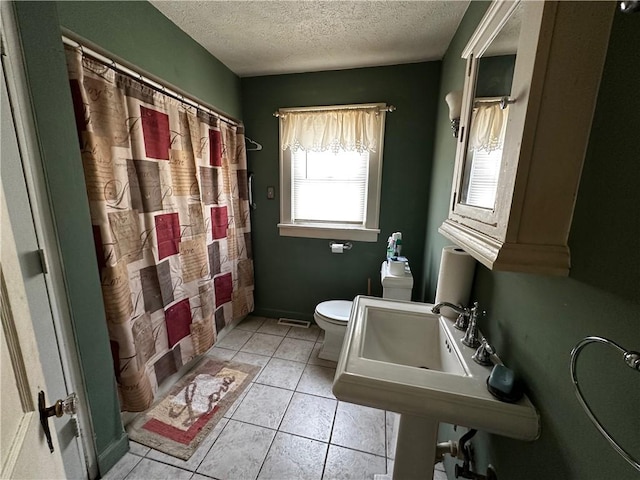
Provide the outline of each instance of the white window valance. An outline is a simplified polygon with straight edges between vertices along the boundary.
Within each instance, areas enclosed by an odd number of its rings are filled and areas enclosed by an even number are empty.
[[[289,111],[281,113],[281,145],[283,150],[289,148],[292,152],[300,149],[311,151],[340,151],[375,152],[378,144],[383,113],[378,105],[359,108],[350,108],[297,111]]]
[[[484,151],[488,153],[502,149],[505,137],[508,114],[508,106],[502,109],[498,103],[494,103],[485,105],[481,104],[474,108],[469,139],[469,150]]]

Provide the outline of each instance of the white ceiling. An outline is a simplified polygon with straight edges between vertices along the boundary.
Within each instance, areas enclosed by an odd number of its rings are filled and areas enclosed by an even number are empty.
[[[469,4],[469,0],[373,1],[322,1],[310,0],[286,1],[282,0],[260,1],[181,1],[151,0],[152,5],[240,77],[341,69],[398,64],[434,60],[442,58]]]

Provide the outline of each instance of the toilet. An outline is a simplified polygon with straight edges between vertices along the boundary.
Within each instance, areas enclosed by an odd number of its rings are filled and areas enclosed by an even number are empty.
[[[346,300],[328,300],[317,305],[314,314],[314,319],[316,323],[325,333],[323,345],[318,355],[319,358],[337,362],[340,354],[353,302]],[[410,301],[413,284],[413,278],[408,263],[406,264],[402,275],[391,275],[388,264],[385,260],[381,267],[381,281],[383,288],[383,298]]]

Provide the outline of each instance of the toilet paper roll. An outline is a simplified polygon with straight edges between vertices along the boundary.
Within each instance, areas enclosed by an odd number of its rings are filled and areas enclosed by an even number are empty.
[[[340,243],[332,243],[331,246],[331,253],[344,253],[344,244]]]
[[[441,261],[436,290],[435,303],[444,302],[448,302],[465,306],[469,306],[469,298],[473,280],[476,263],[475,259],[462,249],[456,246],[446,246],[442,252]],[[447,308],[443,308],[440,313],[449,318],[456,318],[458,314],[451,309]]]

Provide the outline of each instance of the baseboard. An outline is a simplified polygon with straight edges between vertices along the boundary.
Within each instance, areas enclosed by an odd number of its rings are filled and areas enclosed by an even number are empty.
[[[100,477],[104,477],[109,470],[129,451],[129,439],[127,433],[123,432],[119,439],[113,441],[102,453],[98,454],[98,466]]]
[[[262,308],[260,309],[256,308],[252,315],[278,319],[282,317],[287,318],[310,321],[315,324],[313,314],[291,311],[287,311],[274,309]]]

